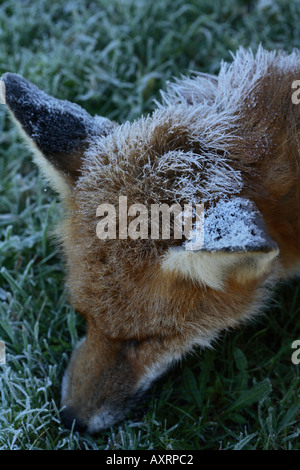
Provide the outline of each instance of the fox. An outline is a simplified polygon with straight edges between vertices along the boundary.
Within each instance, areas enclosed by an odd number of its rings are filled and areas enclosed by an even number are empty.
[[[32,150],[33,159],[47,182],[56,192],[63,211],[57,234],[63,253],[69,302],[86,321],[86,334],[73,351],[61,384],[61,417],[63,426],[91,434],[103,431],[124,420],[132,409],[157,380],[169,371],[171,366],[195,350],[209,347],[226,332],[251,321],[266,305],[276,284],[298,275],[300,268],[300,109],[297,105],[297,81],[300,77],[300,51],[267,50],[260,46],[254,51],[240,47],[233,53],[231,61],[221,61],[218,75],[196,72],[168,81],[152,112],[133,121],[115,122],[106,117],[90,114],[77,104],[51,96],[20,75],[7,71],[0,80],[1,103],[5,104],[13,121]],[[128,205],[138,204],[151,212],[152,205],[199,204],[203,205],[203,243],[190,250],[191,237],[183,230],[182,238],[142,237],[137,225],[135,237],[124,236],[98,237],[99,206],[116,208],[120,197],[125,197]],[[192,235],[197,237],[200,230],[193,215]],[[121,231],[118,218],[114,225],[116,235]]]

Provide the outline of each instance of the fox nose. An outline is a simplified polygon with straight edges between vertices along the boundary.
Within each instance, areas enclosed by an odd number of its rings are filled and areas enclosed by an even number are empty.
[[[75,417],[75,413],[73,409],[71,408],[64,408],[60,413],[60,417],[63,424],[67,429],[72,429],[72,427],[74,431],[83,432],[86,430],[87,426],[79,419]]]

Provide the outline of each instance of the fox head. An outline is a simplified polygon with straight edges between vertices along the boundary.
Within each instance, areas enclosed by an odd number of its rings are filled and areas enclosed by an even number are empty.
[[[78,105],[51,97],[19,75],[6,73],[0,83],[1,97],[23,134],[32,146],[35,160],[48,182],[59,194],[64,210],[59,233],[66,259],[67,283],[71,303],[87,322],[86,336],[73,352],[62,382],[62,419],[65,424],[92,433],[106,428],[121,420],[154,381],[176,361],[196,346],[205,347],[225,329],[233,327],[250,318],[257,312],[269,294],[269,286],[275,281],[296,271],[300,265],[299,230],[299,161],[298,140],[299,112],[290,99],[292,81],[300,71],[299,55],[286,56],[259,50],[256,56],[241,48],[231,65],[223,64],[218,77],[202,74],[174,83],[164,95],[163,103],[151,115],[131,123],[118,124],[99,116],[92,117]],[[186,236],[181,239],[151,237],[148,224],[142,237],[141,220],[137,217],[133,236],[129,236],[128,224],[122,234],[118,201],[125,197],[128,208],[135,206],[135,214],[129,209],[126,214],[126,224],[146,208],[148,215],[155,204],[204,204],[204,242],[192,250]],[[100,215],[104,216],[113,207],[113,237],[98,237],[99,206],[106,208]],[[194,223],[192,232],[197,235],[198,228]]]

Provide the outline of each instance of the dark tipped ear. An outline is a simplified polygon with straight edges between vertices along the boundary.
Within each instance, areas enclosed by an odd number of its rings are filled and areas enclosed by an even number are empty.
[[[70,102],[54,98],[48,95],[33,84],[18,74],[7,73],[2,76],[0,84],[2,102],[6,104],[9,110],[24,132],[40,155],[45,158],[52,168],[44,162],[37,160],[46,176],[52,181],[56,170],[72,185],[80,175],[80,170],[82,162],[82,155],[88,144],[88,139],[93,136],[103,136],[110,132],[114,124],[106,118],[93,117],[79,106]],[[47,168],[52,175],[47,174]]]
[[[203,245],[199,248],[193,246],[193,241],[187,241],[184,245],[188,251],[197,251],[199,250],[207,252],[248,253],[254,251],[265,252],[269,252],[278,248],[277,244],[273,241],[268,232],[262,216],[255,204],[251,200],[240,197],[232,197],[228,200],[220,200],[205,211]],[[194,230],[194,236],[198,235]]]
[[[204,237],[203,232],[199,233],[195,230],[191,235],[191,240],[184,243],[182,247],[170,249],[163,258],[162,263],[163,270],[175,272],[184,277],[216,289],[222,289],[229,278],[233,278],[240,283],[246,283],[254,279],[258,279],[271,269],[273,260],[279,253],[278,247],[268,233],[267,228],[260,213],[252,201],[238,197],[234,197],[229,200],[221,200],[207,210],[204,217]],[[199,231],[203,230],[201,225]]]

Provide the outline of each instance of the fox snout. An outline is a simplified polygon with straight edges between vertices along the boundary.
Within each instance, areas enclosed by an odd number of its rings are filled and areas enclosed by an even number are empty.
[[[107,428],[123,418],[128,408],[125,404],[134,398],[135,373],[128,360],[126,353],[126,347],[119,343],[112,344],[103,338],[96,342],[90,338],[82,340],[72,354],[70,362],[62,380],[62,399],[61,403],[64,408],[61,415],[65,425],[70,426],[74,419],[76,428],[84,429],[91,433]],[[116,396],[118,398],[116,407]]]
[[[152,349],[151,340],[140,341],[134,340],[121,341],[117,340],[109,340],[92,332],[78,344],[77,348],[73,351],[70,362],[62,380],[61,418],[64,425],[69,428],[73,426],[75,430],[85,431],[92,434],[107,428],[124,419],[126,415],[143,397],[146,391],[157,377],[164,371],[168,364],[162,364],[159,369],[150,373],[152,360],[156,360],[149,355]]]
[[[300,109],[291,100],[291,85],[300,73],[300,55],[268,52],[259,47],[256,55],[241,48],[230,65],[223,63],[218,77],[200,73],[190,79],[184,78],[170,85],[163,97],[163,103],[150,115],[130,123],[119,124],[101,116],[91,116],[78,105],[51,97],[21,76],[8,72],[0,82],[0,98],[32,148],[35,161],[48,182],[59,193],[63,215],[57,234],[66,261],[67,281],[70,303],[87,322],[87,335],[74,350],[62,381],[61,418],[66,426],[93,433],[111,426],[124,418],[155,380],[168,370],[172,364],[197,347],[207,347],[226,329],[235,327],[256,315],[271,294],[270,286],[300,271],[300,234],[299,151]],[[153,222],[143,218],[155,207],[162,220],[176,204],[183,208],[177,215],[181,217],[186,205],[203,205],[204,240],[201,246],[188,237],[185,225],[180,226],[179,238],[166,237],[152,236]],[[196,240],[203,227],[192,219],[190,232]],[[121,196],[129,206],[124,216],[117,207]],[[161,229],[172,226],[170,217]]]

